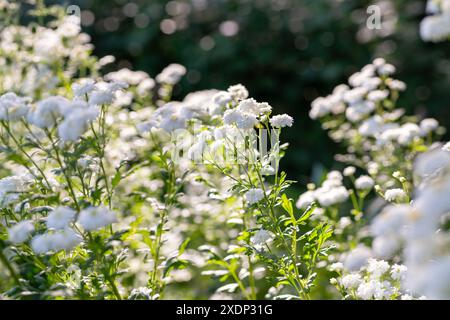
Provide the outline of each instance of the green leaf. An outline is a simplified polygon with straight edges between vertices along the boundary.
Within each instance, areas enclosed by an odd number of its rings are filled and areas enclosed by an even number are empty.
[[[295,218],[292,203],[287,197],[286,194],[283,194],[281,197],[282,202],[282,206],[289,214],[293,223],[295,224]]]

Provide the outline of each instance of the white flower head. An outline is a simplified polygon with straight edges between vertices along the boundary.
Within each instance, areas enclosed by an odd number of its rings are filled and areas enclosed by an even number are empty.
[[[82,79],[77,82],[78,83],[73,83],[71,87],[75,97],[81,97],[92,92],[95,88],[95,84],[94,80],[90,79]]]
[[[28,98],[19,97],[14,93],[10,92],[0,96],[0,120],[12,121],[16,121],[21,118],[26,116],[29,110],[29,106],[28,104],[30,99]]]
[[[264,198],[264,193],[262,189],[258,188],[252,188],[245,193],[245,197],[249,204],[254,204],[258,202]]]
[[[241,84],[235,84],[237,85],[230,86],[227,91],[229,92],[229,93],[233,98],[233,99],[238,101],[243,100],[247,98],[249,94],[247,89]]]
[[[341,285],[345,288],[348,289],[354,289],[358,287],[361,283],[362,282],[361,275],[357,273],[354,273],[346,275],[340,280]]]
[[[82,225],[84,229],[89,231],[96,230],[111,224],[117,222],[117,218],[115,213],[104,207],[90,207],[81,211],[79,215],[78,222]]]
[[[343,175],[348,177],[349,176],[353,176],[355,174],[356,170],[357,169],[353,166],[349,166],[345,168],[343,172]]]
[[[185,75],[186,73],[186,68],[183,66],[179,64],[171,64],[169,65],[163,69],[161,73],[156,76],[156,81],[160,83],[164,83],[172,85],[174,85],[180,81],[181,77]]]
[[[53,127],[56,123],[57,119],[62,116],[62,112],[66,109],[69,102],[66,98],[59,96],[53,96],[42,100],[38,102],[36,106],[28,114],[28,121],[33,124],[41,128],[49,128]]]
[[[24,242],[29,238],[30,234],[34,231],[34,226],[31,220],[26,220],[18,223],[12,227],[8,229],[9,241],[10,241],[15,244],[19,244]]]
[[[49,214],[47,218],[47,227],[50,228],[58,230],[60,229],[64,229],[72,222],[75,217],[76,213],[76,211],[68,207],[58,207]]]
[[[389,271],[390,267],[389,263],[383,260],[369,259],[368,261],[367,272],[374,278],[378,279]]]
[[[374,181],[371,177],[363,175],[364,176],[361,176],[355,180],[355,187],[359,190],[368,190],[372,189],[374,185]]]
[[[293,124],[293,118],[290,116],[286,114],[281,114],[283,115],[277,115],[273,116],[270,120],[270,124],[274,127],[277,128],[287,127],[291,127]]]
[[[403,189],[397,188],[393,188],[395,189],[390,189],[386,190],[384,197],[387,201],[391,202],[396,201],[401,201],[407,198],[407,195]]]

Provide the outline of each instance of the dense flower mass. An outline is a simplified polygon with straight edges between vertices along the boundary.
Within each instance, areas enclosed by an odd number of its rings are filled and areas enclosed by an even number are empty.
[[[450,39],[450,0],[427,0],[427,12],[430,16],[425,17],[421,23],[420,30],[421,37],[425,41],[438,42]]]
[[[205,90],[191,93],[175,102],[171,94],[188,70],[179,64],[171,64],[154,77],[144,72],[124,68],[103,75],[102,66],[115,60],[111,56],[99,60],[89,54],[92,48],[76,16],[67,16],[62,7],[28,12],[31,24],[15,25],[21,6],[0,0],[0,19],[7,13],[9,25],[0,25],[0,251],[0,299],[193,299],[311,299],[327,297],[342,299],[450,299],[449,215],[450,211],[450,142],[438,141],[445,132],[436,119],[407,115],[396,103],[407,84],[394,78],[395,67],[379,57],[349,78],[348,84],[338,85],[330,95],[313,100],[309,116],[321,123],[332,139],[345,147],[345,153],[337,155],[334,171],[317,170],[309,184],[291,188],[294,183],[279,167],[288,145],[281,140],[285,130],[294,130],[294,119],[287,114],[277,114],[277,106],[254,99],[243,84],[232,85],[226,90]],[[445,26],[423,21],[422,33],[433,41],[444,39]],[[433,20],[448,13],[448,1],[429,1]],[[288,196],[304,188],[296,201]]]

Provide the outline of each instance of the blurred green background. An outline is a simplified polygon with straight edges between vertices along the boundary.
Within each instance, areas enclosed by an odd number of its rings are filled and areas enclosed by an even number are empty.
[[[82,11],[81,19],[85,32],[89,33],[95,46],[94,54],[100,57],[111,54],[117,58],[116,68],[126,67],[136,70],[145,70],[153,77],[167,64],[177,62],[187,67],[189,73],[175,90],[176,98],[180,99],[188,92],[210,88],[225,89],[231,84],[240,83],[246,85],[252,96],[259,101],[269,101],[276,113],[289,113],[295,117],[295,126],[284,133],[291,146],[283,165],[292,178],[304,183],[322,166],[333,167],[333,154],[341,150],[327,136],[318,123],[308,117],[310,104],[316,97],[327,94],[337,85],[346,81],[349,76],[376,57],[384,57],[398,68],[397,78],[407,83],[408,89],[402,96],[399,106],[419,115],[436,117],[445,127],[450,127],[450,43],[429,44],[419,38],[419,24],[425,13],[426,0],[385,1],[325,0],[194,0],[161,1],[157,0],[73,0],[45,2],[79,5]],[[375,3],[381,7],[382,27],[379,31],[366,28],[367,7]]]

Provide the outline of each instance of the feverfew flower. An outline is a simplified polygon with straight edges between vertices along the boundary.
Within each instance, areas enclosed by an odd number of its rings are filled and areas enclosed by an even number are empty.
[[[156,81],[160,83],[164,83],[172,85],[174,85],[180,81],[181,77],[185,75],[186,73],[186,68],[183,66],[179,64],[171,64],[164,68],[161,73],[156,76]]]
[[[233,98],[234,99],[238,101],[246,99],[248,96],[248,91],[243,85],[239,84],[231,86],[227,90],[229,93]]]
[[[14,93],[10,92],[0,96],[0,120],[12,121],[16,121],[23,117],[28,113],[29,107],[28,102],[29,104],[29,98],[25,98],[19,97]]]
[[[391,202],[398,201],[402,201],[402,200],[406,199],[407,195],[403,189],[397,188],[393,188],[395,189],[390,189],[386,190],[384,197],[387,201]]]
[[[31,243],[32,249],[38,254],[42,254],[51,251],[58,252],[56,251],[64,250],[68,251],[72,249],[80,243],[81,243],[81,236],[74,231],[74,230],[70,228],[66,228],[52,233],[47,233],[34,237]]]
[[[67,108],[66,107],[69,102],[66,98],[59,96],[53,96],[42,100],[38,102],[36,106],[28,114],[28,121],[33,124],[41,128],[49,128],[53,127],[56,123],[57,119],[62,116],[62,110]]]
[[[439,124],[437,120],[432,118],[426,118],[428,119],[423,119],[420,123],[420,129],[422,130],[422,134],[425,135],[435,130],[439,127]]]
[[[24,242],[29,238],[30,234],[34,231],[34,226],[31,220],[26,220],[18,223],[12,227],[8,229],[8,233],[9,237],[8,240],[15,244],[19,244]]]
[[[270,119],[270,123],[273,127],[278,128],[287,127],[285,126],[291,127],[293,123],[293,118],[286,114],[281,114],[283,115],[278,115],[274,116]]]
[[[64,119],[58,127],[58,134],[60,138],[64,141],[75,141],[79,139],[82,134],[88,130],[89,124],[97,118],[99,114],[98,108],[94,107],[87,107],[89,108],[80,109],[73,112],[68,116]]]
[[[89,208],[82,210],[79,215],[78,222],[82,225],[84,229],[89,231],[96,230],[111,224],[117,221],[117,217],[116,217],[115,213],[104,207],[89,207]]]
[[[68,207],[58,207],[49,214],[47,218],[47,227],[59,230],[60,229],[64,229],[68,226],[70,222],[72,222],[76,214],[76,211]]]
[[[82,79],[77,82],[79,83],[73,83],[71,87],[75,97],[81,97],[91,92],[95,89],[95,82],[91,79]]]
[[[367,270],[373,278],[377,279],[379,278],[387,272],[388,272],[390,268],[389,264],[385,261],[383,260],[369,259],[368,262]]]
[[[262,199],[264,198],[264,193],[262,189],[256,188],[254,188],[249,190],[245,193],[245,197],[249,204],[253,204],[258,202]]]
[[[404,265],[400,265],[396,264],[391,267],[391,277],[395,280],[402,280],[405,278],[407,270],[407,267]]]
[[[371,177],[367,176],[361,176],[355,180],[355,187],[359,190],[371,190],[374,185],[374,181]]]
[[[361,275],[357,273],[353,273],[345,276],[340,280],[341,285],[345,288],[348,289],[354,289],[358,287],[361,283],[362,282]]]
[[[350,166],[346,167],[343,171],[343,175],[346,176],[353,176],[355,174],[356,170],[357,169],[353,166]]]

